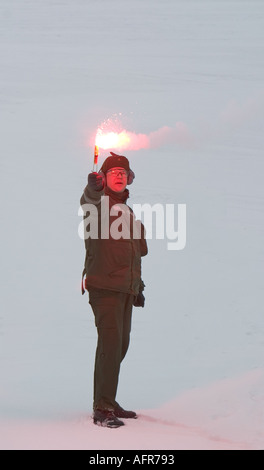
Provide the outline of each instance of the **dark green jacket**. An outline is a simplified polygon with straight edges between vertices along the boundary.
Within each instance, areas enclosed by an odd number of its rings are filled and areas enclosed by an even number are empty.
[[[91,226],[87,222],[93,223],[97,228],[98,238],[90,237],[85,240],[86,256],[85,260],[84,273],[86,276],[85,286],[88,291],[90,287],[96,288],[107,289],[137,295],[139,291],[144,289],[144,284],[141,278],[141,257],[146,255],[148,251],[145,236],[145,230],[143,225],[140,221],[136,221],[136,231],[133,231],[133,220],[135,221],[134,211],[125,204],[130,193],[127,189],[121,193],[112,192],[108,187],[101,191],[94,191],[87,185],[81,198],[81,204],[84,210],[84,234],[91,230]],[[85,204],[92,204],[96,209],[96,217],[93,217],[91,211],[86,211]],[[116,240],[118,220],[121,221],[120,217],[122,217],[122,223],[119,228],[124,236]],[[109,230],[109,236],[103,234],[102,227],[103,221]],[[105,198],[102,206],[101,197],[108,196],[107,203],[104,207]],[[110,209],[106,211],[105,207]]]

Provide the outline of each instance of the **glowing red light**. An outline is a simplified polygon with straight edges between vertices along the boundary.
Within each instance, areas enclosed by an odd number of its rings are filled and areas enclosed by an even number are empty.
[[[98,161],[99,149],[97,145],[95,145],[94,154],[94,164],[97,165]]]
[[[102,129],[98,129],[95,141],[97,146],[103,149],[111,149],[109,148],[122,149],[129,148],[131,139],[130,138],[129,134],[125,131],[121,131],[120,133],[111,131],[112,132],[103,132]]]

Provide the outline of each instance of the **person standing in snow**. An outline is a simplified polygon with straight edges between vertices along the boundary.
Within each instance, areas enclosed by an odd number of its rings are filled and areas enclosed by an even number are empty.
[[[88,176],[88,184],[85,188],[80,201],[84,211],[84,225],[91,213],[91,203],[95,208],[98,217],[96,227],[96,236],[84,237],[86,253],[84,272],[85,280],[85,287],[89,293],[89,302],[93,310],[98,336],[94,373],[93,420],[95,424],[110,427],[118,427],[124,425],[123,418],[137,418],[136,412],[124,410],[117,402],[116,397],[120,366],[128,350],[131,326],[131,319],[133,306],[144,307],[145,299],[143,294],[144,286],[141,276],[141,257],[146,255],[148,251],[145,236],[145,230],[140,221],[135,221],[134,211],[126,205],[129,194],[127,186],[132,183],[135,176],[131,169],[127,157],[112,153],[104,162],[99,173],[92,172]],[[86,233],[91,227],[92,219],[88,219],[90,223],[85,229]],[[122,230],[120,234],[120,220]],[[107,224],[107,236],[105,225]],[[136,235],[134,230],[137,226]]]

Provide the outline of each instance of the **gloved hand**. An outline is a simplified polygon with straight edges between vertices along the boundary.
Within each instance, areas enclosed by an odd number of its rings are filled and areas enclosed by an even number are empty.
[[[101,191],[104,187],[104,182],[103,175],[93,172],[88,175],[88,184],[90,187],[92,189],[96,191]]]
[[[145,302],[145,298],[142,292],[138,292],[140,293],[135,297],[133,304],[136,307],[142,307],[143,309]]]

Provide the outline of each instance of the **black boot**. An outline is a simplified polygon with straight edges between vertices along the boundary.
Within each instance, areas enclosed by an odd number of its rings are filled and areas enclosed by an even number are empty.
[[[104,427],[115,428],[119,427],[124,425],[124,422],[118,419],[118,418],[114,413],[113,411],[107,410],[103,410],[95,409],[94,412],[93,418],[94,424],[96,424]]]
[[[132,418],[136,419],[137,418],[137,414],[133,411],[124,410],[118,403],[114,410],[114,413],[117,418],[121,418],[125,419],[128,418]]]

